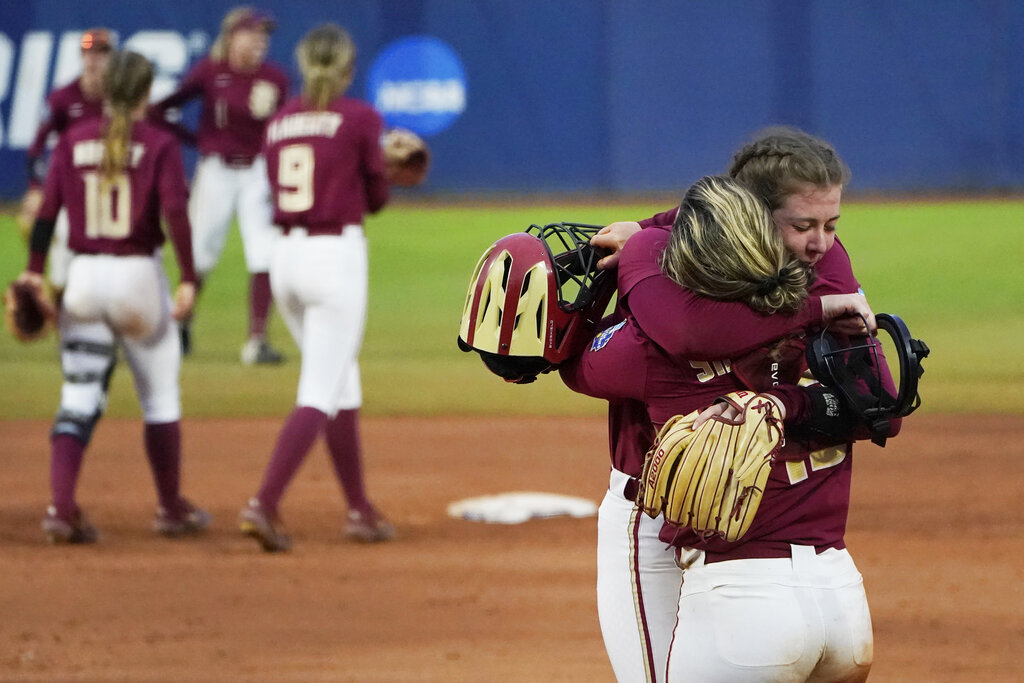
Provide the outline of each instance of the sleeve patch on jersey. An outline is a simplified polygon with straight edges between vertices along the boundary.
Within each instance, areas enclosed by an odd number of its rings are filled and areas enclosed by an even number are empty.
[[[625,321],[624,321],[603,331],[594,338],[590,347],[590,351],[598,351],[604,347],[611,339],[614,333],[625,325]]]

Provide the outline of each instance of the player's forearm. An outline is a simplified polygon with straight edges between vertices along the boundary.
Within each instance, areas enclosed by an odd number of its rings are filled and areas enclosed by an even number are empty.
[[[180,283],[196,283],[196,277],[194,267],[191,234],[191,228],[185,206],[165,208],[165,217],[168,227],[169,236],[176,254],[180,273]]]
[[[804,305],[797,313],[790,315],[762,315],[740,302],[719,301],[700,296],[679,286],[666,277],[651,277],[635,285],[629,295],[628,305],[639,326],[655,343],[672,356],[688,360],[711,360],[738,356],[780,338],[821,322],[821,301],[819,297],[808,297]]]
[[[55,218],[36,218],[30,237],[27,270],[40,274],[44,272],[47,256],[55,228]]]

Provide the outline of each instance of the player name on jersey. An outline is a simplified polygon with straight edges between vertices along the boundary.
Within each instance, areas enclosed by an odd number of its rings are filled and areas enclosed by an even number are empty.
[[[104,144],[102,140],[85,140],[74,144],[73,149],[73,163],[75,167],[97,166],[101,163],[104,152]],[[131,158],[129,163],[133,167],[137,167],[145,149],[144,145],[135,142],[131,147]]]
[[[267,141],[272,144],[284,139],[316,136],[321,137],[334,137],[343,120],[342,114],[335,112],[303,112],[285,116],[271,123],[268,128],[267,135]]]

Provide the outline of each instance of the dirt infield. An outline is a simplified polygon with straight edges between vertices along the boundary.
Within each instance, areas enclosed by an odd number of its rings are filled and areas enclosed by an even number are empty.
[[[0,585],[0,680],[273,681],[612,681],[597,623],[594,591],[595,519],[552,519],[511,526],[484,525],[447,518],[446,505],[455,499],[512,490],[550,491],[600,500],[607,482],[603,418],[530,418],[470,419],[380,418],[363,422],[370,492],[398,526],[398,537],[390,545],[362,546],[342,540],[340,521],[344,508],[321,445],[317,447],[285,499],[282,510],[296,544],[290,555],[268,556],[234,530],[235,514],[256,486],[280,422],[248,420],[186,421],[185,492],[216,515],[212,532],[201,538],[170,542],[150,532],[154,495],[142,452],[140,423],[115,419],[101,423],[86,462],[78,497],[103,535],[95,547],[48,547],[37,526],[47,500],[46,422],[1,422]],[[1024,507],[1024,417],[914,416],[887,449],[859,446],[848,542],[866,582],[875,628],[874,681],[998,681],[1024,678],[1019,649],[1024,641]]]

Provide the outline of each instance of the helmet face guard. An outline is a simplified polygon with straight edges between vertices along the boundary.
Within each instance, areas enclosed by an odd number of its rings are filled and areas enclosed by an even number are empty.
[[[853,338],[848,344],[841,342],[826,331],[811,340],[807,348],[807,360],[810,371],[822,385],[836,389],[871,429],[872,441],[884,447],[890,420],[907,416],[920,406],[921,401],[918,391],[919,380],[924,371],[920,362],[931,353],[924,341],[912,338],[906,325],[898,316],[879,313],[876,317],[879,333],[883,332],[890,337],[897,356],[899,379],[896,396],[891,395],[883,385],[881,367],[883,356],[879,354],[879,343],[867,338]]]
[[[600,319],[615,289],[615,274],[597,270],[596,263],[604,254],[589,245],[589,240],[602,226],[568,223],[555,223],[543,226],[531,225],[525,232],[512,234],[497,240],[481,257],[473,274],[465,301],[458,342],[462,351],[477,351],[488,368],[509,382],[527,383],[579,352]]]

